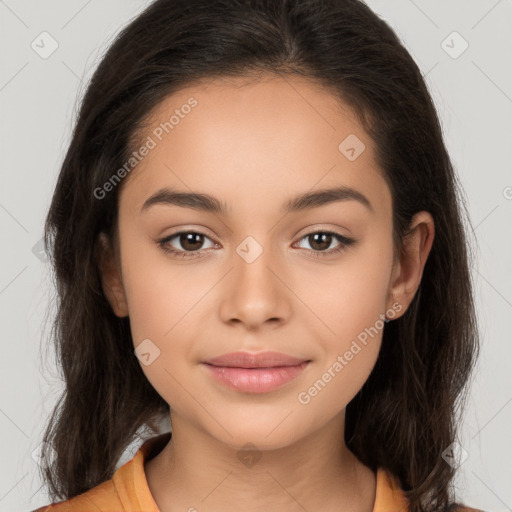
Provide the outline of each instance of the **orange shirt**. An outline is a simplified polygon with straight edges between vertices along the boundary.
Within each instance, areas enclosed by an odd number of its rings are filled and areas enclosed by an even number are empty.
[[[86,492],[71,499],[39,508],[32,512],[160,512],[151,494],[144,471],[144,461],[158,454],[167,443],[170,438],[170,433],[165,433],[148,440],[142,445],[132,459],[119,468],[110,480],[104,482]],[[376,498],[373,512],[408,512],[408,503],[399,484],[397,479],[384,469],[378,468],[376,476]]]

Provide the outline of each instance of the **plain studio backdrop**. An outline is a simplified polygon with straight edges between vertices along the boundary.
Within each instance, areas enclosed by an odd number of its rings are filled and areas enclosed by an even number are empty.
[[[61,390],[52,353],[46,362],[40,344],[46,341],[51,321],[43,321],[53,291],[48,266],[40,246],[43,224],[58,173],[69,141],[77,102],[107,45],[122,27],[148,4],[147,0],[93,0],[51,1],[1,0],[0,5],[1,42],[0,99],[2,109],[0,215],[1,228],[0,305],[2,332],[0,418],[1,446],[0,511],[26,512],[49,502],[39,480],[37,456],[43,428]],[[460,467],[456,482],[461,502],[488,512],[512,511],[512,301],[512,36],[512,2],[504,0],[434,0],[367,0],[368,5],[394,28],[422,71],[440,114],[446,144],[466,195],[479,248],[474,268],[475,295],[482,339],[481,357],[471,387],[469,403],[461,430]],[[137,446],[131,446],[121,462],[130,459]]]

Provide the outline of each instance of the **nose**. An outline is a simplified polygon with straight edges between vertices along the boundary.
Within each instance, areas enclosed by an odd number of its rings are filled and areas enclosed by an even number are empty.
[[[291,312],[290,297],[291,293],[285,284],[286,280],[282,265],[278,265],[275,254],[271,251],[253,243],[241,244],[233,256],[233,269],[229,274],[222,292],[219,314],[223,322],[231,324],[242,324],[249,330],[257,330],[267,325],[275,328],[287,322]]]

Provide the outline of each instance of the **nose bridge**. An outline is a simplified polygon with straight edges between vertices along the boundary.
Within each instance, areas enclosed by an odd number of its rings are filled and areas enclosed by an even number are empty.
[[[262,243],[253,236],[247,236],[235,249],[235,253],[233,261],[234,269],[232,277],[234,285],[230,290],[229,296],[225,296],[222,303],[221,312],[224,321],[230,321],[237,320],[253,328],[271,319],[283,319],[287,310],[285,306],[286,300],[284,296],[285,287],[274,274],[276,266],[275,252],[270,246],[270,237],[259,237]]]

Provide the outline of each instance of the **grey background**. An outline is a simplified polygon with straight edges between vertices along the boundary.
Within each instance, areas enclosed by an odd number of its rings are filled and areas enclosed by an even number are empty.
[[[63,387],[51,351],[47,354],[41,349],[48,336],[53,309],[48,307],[54,293],[46,263],[37,250],[59,167],[69,141],[77,102],[107,45],[121,28],[149,2],[133,0],[93,0],[51,1],[0,0],[1,55],[0,82],[1,128],[1,161],[0,220],[1,225],[0,308],[2,336],[0,414],[1,444],[0,511],[25,512],[48,503],[37,473],[37,451],[45,421]],[[512,170],[512,2],[491,0],[470,1],[368,0],[370,7],[392,25],[424,73],[442,120],[446,143],[463,185],[479,247],[474,269],[475,293],[483,345],[459,442],[468,455],[461,465],[456,482],[460,499],[466,504],[489,511],[512,510],[512,380],[511,376],[512,348]],[[53,54],[43,59],[30,44],[42,46],[40,34],[46,30],[59,45]],[[136,449],[133,445],[122,460],[128,460]],[[466,40],[470,46],[458,56]],[[47,52],[51,41],[46,38],[44,47]]]

